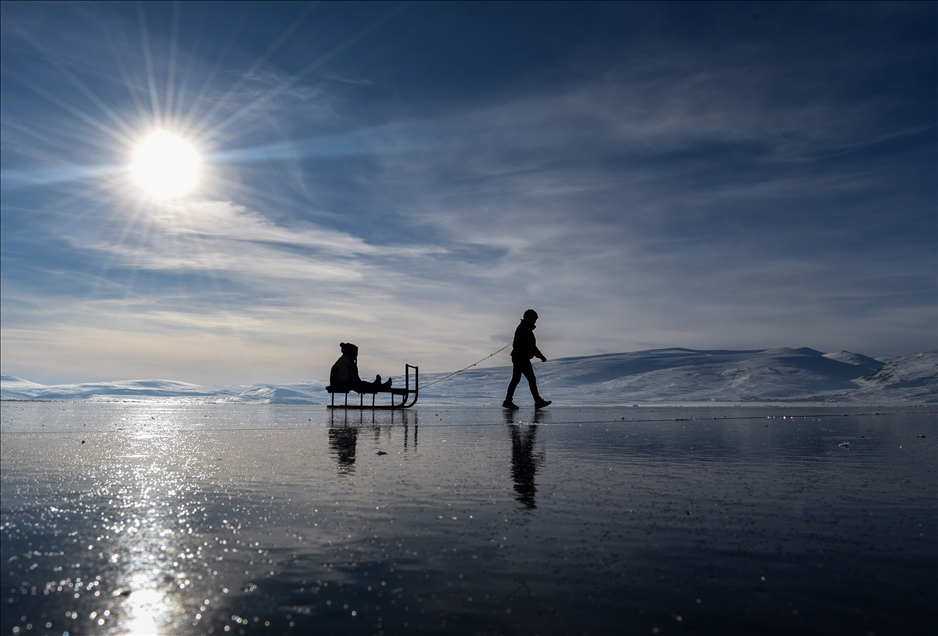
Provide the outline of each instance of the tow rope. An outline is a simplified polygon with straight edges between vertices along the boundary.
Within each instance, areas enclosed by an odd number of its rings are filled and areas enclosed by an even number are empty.
[[[477,365],[486,360],[496,355],[511,346],[511,344],[506,344],[506,345],[480,360],[464,368],[449,374],[430,383],[421,387],[423,389],[450,378]]]

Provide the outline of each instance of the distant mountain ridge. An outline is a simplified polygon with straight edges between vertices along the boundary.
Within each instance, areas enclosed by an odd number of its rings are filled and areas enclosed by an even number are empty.
[[[686,403],[763,403],[772,402],[873,404],[938,404],[938,350],[879,360],[860,354],[843,351],[826,354],[809,348],[785,348],[741,351],[670,348],[634,352],[563,358],[536,365],[541,392],[559,405],[681,404]],[[46,386],[11,376],[1,376],[0,397],[4,400],[158,401],[209,403],[299,404],[327,404],[324,381],[274,385],[210,387],[168,380],[147,380],[104,382]],[[436,380],[446,377],[446,373],[422,374],[420,404],[488,405],[501,403],[510,373],[510,367],[472,369],[430,386]],[[524,380],[516,393],[519,404],[531,400]],[[395,385],[403,385],[402,378],[395,378]]]

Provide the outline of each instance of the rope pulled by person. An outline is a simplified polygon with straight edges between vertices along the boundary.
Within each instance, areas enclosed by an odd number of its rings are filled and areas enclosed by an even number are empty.
[[[512,345],[509,343],[492,353],[476,362],[436,380],[422,387],[424,389],[437,383],[441,382],[467,370],[478,365],[479,364],[503,351]]]

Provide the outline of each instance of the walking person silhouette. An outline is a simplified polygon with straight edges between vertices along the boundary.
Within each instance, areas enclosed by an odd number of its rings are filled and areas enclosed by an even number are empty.
[[[532,395],[535,401],[535,409],[547,407],[552,401],[544,400],[539,394],[531,359],[536,357],[546,362],[546,358],[536,346],[536,339],[533,332],[538,315],[533,309],[529,309],[524,312],[521,322],[515,331],[511,354],[513,368],[512,377],[507,390],[506,398],[502,405],[504,408],[514,410],[519,408],[513,401],[514,392],[520,381],[522,375],[527,378]]]

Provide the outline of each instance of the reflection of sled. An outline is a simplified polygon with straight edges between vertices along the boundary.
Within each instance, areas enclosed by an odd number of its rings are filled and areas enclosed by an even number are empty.
[[[358,405],[348,403],[348,395],[350,391],[333,391],[330,386],[325,388],[331,395],[331,402],[326,408],[347,409],[399,409],[408,408],[414,405],[418,398],[419,370],[417,366],[405,364],[405,388],[376,389],[359,392],[360,401]],[[391,404],[375,404],[377,393],[386,393],[390,395]],[[335,404],[335,394],[344,394],[344,404]],[[364,404],[364,394],[372,395],[371,405]],[[414,373],[414,387],[410,388],[410,372],[412,368]],[[401,397],[400,403],[395,403],[396,395]]]

